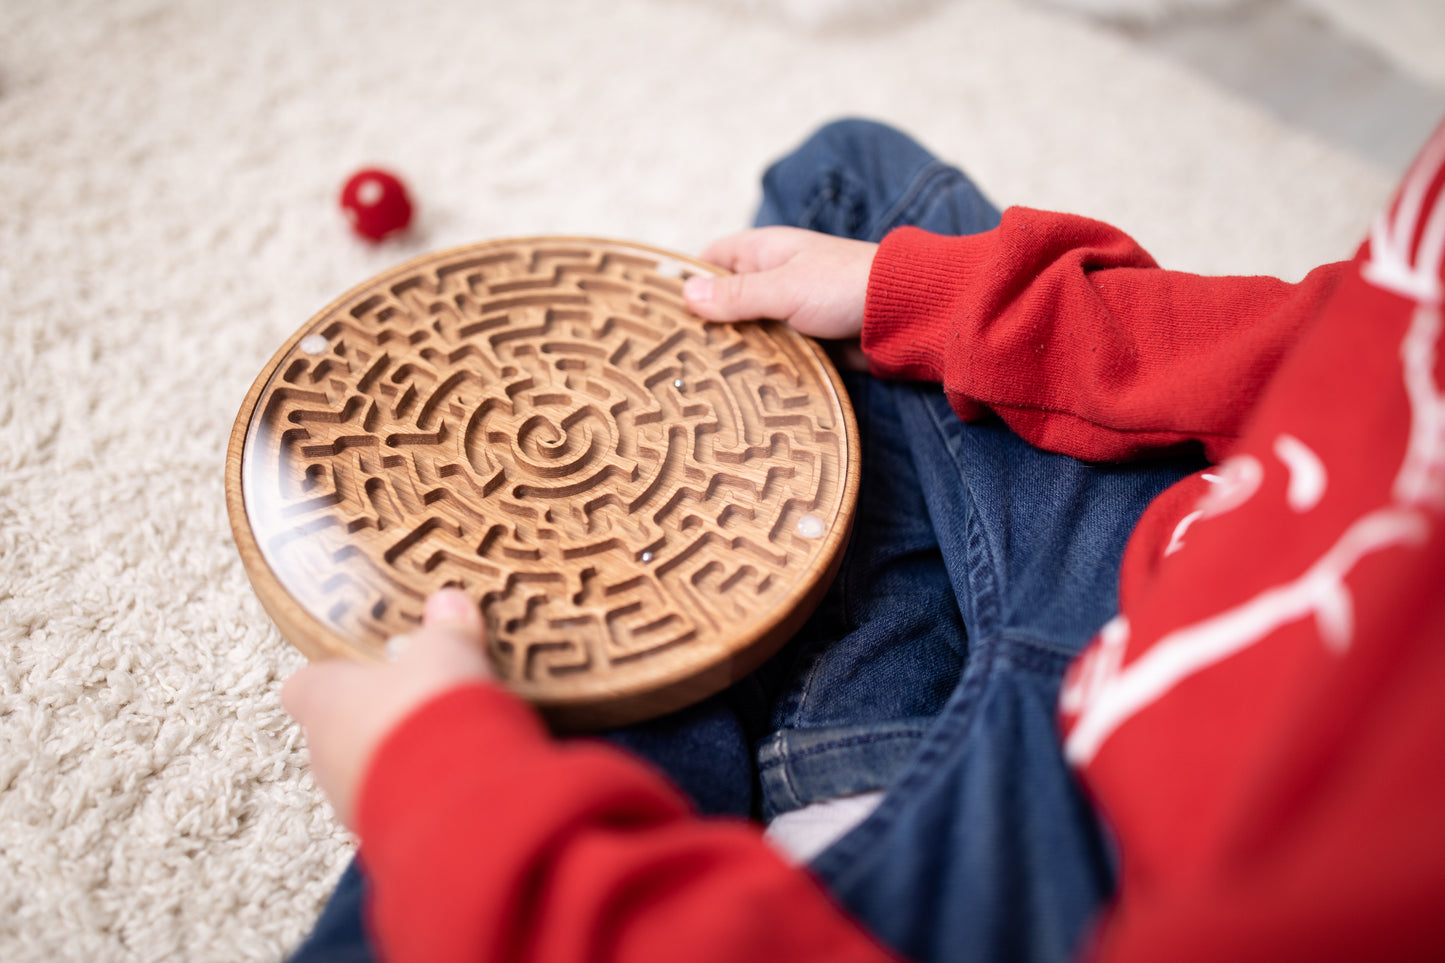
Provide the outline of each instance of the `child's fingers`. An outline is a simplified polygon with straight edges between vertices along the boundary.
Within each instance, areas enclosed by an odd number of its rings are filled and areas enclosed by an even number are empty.
[[[423,625],[429,628],[447,628],[480,638],[482,631],[482,622],[479,608],[467,594],[460,589],[448,587],[433,593],[426,601],[423,614]]]
[[[446,588],[434,593],[427,599],[423,614],[423,629],[413,635],[409,648],[420,647],[426,654],[422,660],[435,667],[444,667],[447,674],[492,678],[494,674],[486,653],[485,625],[479,607],[467,594],[456,588]]]
[[[710,278],[696,277],[689,279],[684,288],[684,295],[690,309],[702,317],[715,321],[738,321],[765,318],[787,320],[797,309],[797,297],[783,269],[753,273],[741,273]]]
[[[345,684],[345,678],[350,671],[359,667],[343,660],[329,659],[307,665],[291,675],[283,684],[280,695],[282,705],[286,712],[305,728],[324,711],[326,701],[338,686]]]
[[[769,226],[745,230],[716,240],[701,254],[702,259],[734,272],[749,273],[771,270],[785,263],[819,236],[814,232],[786,226]]]
[[[304,725],[304,717],[309,716],[310,702],[310,681],[308,673],[311,666],[306,666],[294,673],[284,681],[280,695],[280,700],[285,711],[293,718]]]
[[[702,252],[701,259],[730,271],[757,270],[756,252],[763,232],[757,229],[751,229],[725,236],[714,241]]]

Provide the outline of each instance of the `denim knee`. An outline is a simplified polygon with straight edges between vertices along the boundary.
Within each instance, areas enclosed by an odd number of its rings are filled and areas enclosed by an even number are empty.
[[[827,123],[791,153],[771,166],[763,176],[763,200],[754,223],[759,226],[788,225],[846,237],[877,241],[900,224],[911,223],[939,233],[966,234],[989,229],[997,223],[998,211],[958,169],[943,163],[911,136],[893,127],[871,120],[852,118]]]
[[[798,148],[772,165],[763,175],[763,202],[755,222],[760,226],[783,224],[847,237],[866,238],[881,200],[906,189],[908,169],[933,162],[932,155],[901,131],[876,121],[853,118],[829,122],[805,140]]]
[[[877,159],[885,156],[904,166],[923,166],[937,159],[908,134],[885,123],[863,118],[844,118],[827,123],[810,136],[792,156],[802,163],[823,161],[848,168],[863,182],[876,182],[882,179],[878,176]]]

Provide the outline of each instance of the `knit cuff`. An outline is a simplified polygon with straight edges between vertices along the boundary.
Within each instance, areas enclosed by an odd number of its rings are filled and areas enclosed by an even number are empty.
[[[989,256],[993,232],[961,237],[941,236],[910,227],[897,229],[885,237],[874,259],[870,275],[861,344],[874,373],[882,377],[941,382],[945,376],[947,347],[956,329],[955,319],[961,299]]]

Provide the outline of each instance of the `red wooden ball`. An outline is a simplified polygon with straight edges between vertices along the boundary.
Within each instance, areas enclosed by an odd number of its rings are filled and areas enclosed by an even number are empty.
[[[362,237],[371,241],[378,241],[407,227],[412,217],[412,205],[402,181],[391,173],[381,169],[364,169],[353,174],[346,182],[341,192],[340,203],[354,231]]]

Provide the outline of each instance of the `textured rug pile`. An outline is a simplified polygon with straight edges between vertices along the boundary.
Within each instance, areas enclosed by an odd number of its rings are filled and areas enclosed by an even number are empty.
[[[691,252],[749,219],[761,167],[825,120],[846,114],[886,118],[969,170],[997,201],[1073,210],[1119,223],[1169,266],[1207,273],[1273,273],[1295,278],[1320,261],[1349,257],[1393,178],[1276,122],[1066,12],[999,0],[841,5],[639,0],[200,2],[149,0],[12,0],[0,5],[0,958],[8,960],[275,960],[305,931],[352,846],[307,776],[302,738],[278,706],[279,682],[300,663],[255,601],[230,537],[221,482],[227,437],[243,394],[280,342],[334,296],[391,264],[427,250],[507,234],[573,233],[621,237]],[[348,172],[372,163],[392,167],[409,180],[420,214],[407,237],[373,247],[349,236],[334,199]]]

